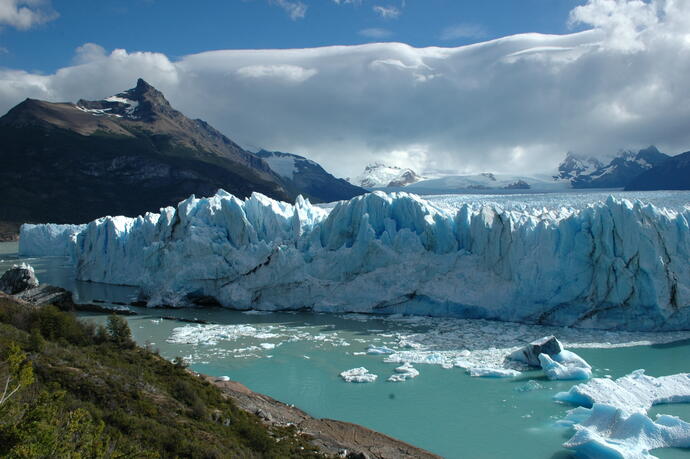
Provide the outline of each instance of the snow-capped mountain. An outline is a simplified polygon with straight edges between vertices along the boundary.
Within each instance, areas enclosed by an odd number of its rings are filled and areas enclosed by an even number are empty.
[[[365,189],[354,185],[343,179],[336,178],[325,170],[317,163],[302,156],[283,152],[260,150],[256,155],[266,161],[272,170],[277,174],[282,177],[288,186],[293,188],[300,194],[308,198],[313,202],[329,202],[350,199],[355,196],[367,193]]]
[[[559,166],[559,174],[553,178],[557,180],[565,180],[570,182],[573,188],[621,188],[626,186],[641,174],[649,169],[666,161],[670,156],[660,152],[654,145],[636,152],[627,150],[619,152],[611,161],[606,164],[596,158],[576,155],[570,152]]]
[[[648,169],[639,175],[626,185],[626,190],[690,190],[690,152],[686,152],[672,157]]]
[[[416,172],[409,168],[402,168],[395,166],[391,166],[380,162],[376,162],[366,166],[363,173],[350,181],[353,184],[365,188],[402,187],[415,183],[423,179]]]
[[[559,180],[573,180],[581,176],[586,176],[591,174],[604,167],[604,164],[597,158],[591,156],[579,155],[572,152],[568,152],[565,159],[558,165],[558,174],[553,178]]]

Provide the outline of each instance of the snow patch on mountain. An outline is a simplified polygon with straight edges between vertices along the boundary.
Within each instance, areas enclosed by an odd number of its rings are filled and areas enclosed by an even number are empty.
[[[416,172],[409,168],[404,168],[383,164],[385,163],[377,162],[366,166],[364,172],[350,182],[356,185],[365,188],[403,187],[423,179]]]
[[[263,158],[269,165],[274,172],[281,176],[292,180],[298,169],[296,164],[298,160],[295,156],[284,154],[280,155],[276,154],[272,154]]]
[[[569,183],[575,188],[621,188],[625,186],[645,171],[667,160],[669,156],[660,152],[654,145],[636,152],[627,150],[623,150],[608,160],[585,156],[569,153],[559,166],[557,175],[553,177],[556,181],[564,181]]]

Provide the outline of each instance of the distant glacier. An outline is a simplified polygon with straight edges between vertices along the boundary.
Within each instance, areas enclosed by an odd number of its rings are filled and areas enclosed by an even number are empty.
[[[136,218],[105,217],[82,226],[23,225],[20,238],[20,253],[25,256],[67,255],[73,258],[79,280],[138,286],[150,305],[184,306],[195,301],[213,299],[230,309],[295,310],[448,316],[608,329],[643,330],[690,330],[690,207],[668,209],[636,201],[612,198],[574,208],[506,207],[494,203],[447,205],[408,194],[375,192],[338,203],[330,209],[313,205],[300,197],[293,206],[256,194],[243,201],[221,190],[214,197],[198,199],[193,196],[173,207]]]

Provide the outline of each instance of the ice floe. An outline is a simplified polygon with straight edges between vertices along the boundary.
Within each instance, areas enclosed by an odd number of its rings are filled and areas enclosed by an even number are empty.
[[[367,354],[373,355],[377,355],[392,354],[396,351],[385,346],[377,346],[371,345],[367,350]]]
[[[360,367],[341,372],[340,374],[341,378],[347,382],[362,383],[367,383],[374,382],[378,377],[378,375],[370,373],[365,367]]]
[[[581,405],[569,411],[566,417],[561,423],[573,427],[575,433],[563,446],[574,451],[578,457],[591,458],[654,458],[650,450],[669,447],[690,448],[690,424],[674,416],[660,415],[654,421],[647,416],[647,412],[653,405],[671,403],[690,403],[690,374],[684,373],[659,377],[652,377],[645,374],[643,370],[637,370],[631,374],[617,379],[597,378],[575,386],[567,392],[562,392],[556,395],[556,400]]]
[[[592,368],[586,361],[576,354],[563,348],[563,346],[555,336],[546,336],[531,342],[520,349],[514,351],[507,355],[508,360],[520,362],[532,367],[541,367],[544,371],[549,380],[585,380],[590,378],[592,373]]]
[[[333,322],[325,323],[320,319],[310,325],[294,325],[294,316],[279,313],[272,316],[276,321],[258,323],[220,324],[188,324],[173,328],[167,341],[174,344],[188,344],[194,346],[193,362],[226,356],[234,358],[266,357],[262,343],[278,346],[285,343],[310,342],[314,349],[328,349],[347,348],[349,355],[367,358],[380,358],[385,362],[401,365],[406,363],[439,365],[445,368],[482,368],[530,370],[526,363],[506,361],[506,356],[527,346],[537,337],[557,334],[563,346],[571,349],[621,347],[644,344],[663,343],[690,338],[689,332],[668,332],[664,333],[607,331],[530,325],[494,321],[412,316],[361,316],[350,314],[333,318]],[[350,321],[359,322],[365,318],[377,327],[371,333],[352,332]],[[232,343],[233,349],[218,344]],[[565,362],[551,356],[557,363]],[[248,317],[245,322],[257,321]]]
[[[470,368],[468,371],[470,376],[474,377],[495,378],[511,378],[519,376],[523,373],[519,371],[511,369],[499,368],[483,368]]]
[[[390,376],[386,381],[395,382],[403,382],[409,379],[415,378],[419,375],[419,371],[414,368],[410,363],[406,363],[394,369],[396,373]]]
[[[553,380],[588,380],[592,375],[592,370],[590,365],[574,353],[564,350],[552,357],[543,353],[539,355],[539,360],[544,371],[548,379]]]

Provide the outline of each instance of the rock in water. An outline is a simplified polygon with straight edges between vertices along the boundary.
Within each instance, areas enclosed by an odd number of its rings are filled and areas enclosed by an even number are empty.
[[[36,306],[54,305],[63,310],[70,310],[75,308],[75,306],[71,292],[59,287],[48,285],[41,285],[41,286],[26,290],[14,296],[17,298],[23,300]]]
[[[0,291],[10,295],[14,295],[33,288],[38,287],[39,283],[35,275],[34,268],[27,264],[23,263],[20,265],[15,265],[10,269],[4,273],[0,279]]]
[[[519,361],[527,364],[531,366],[539,367],[541,364],[539,357],[540,354],[545,354],[552,357],[553,356],[560,353],[563,349],[561,343],[553,336],[546,336],[532,342],[523,348],[513,352],[508,357],[509,359]]]

